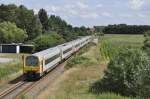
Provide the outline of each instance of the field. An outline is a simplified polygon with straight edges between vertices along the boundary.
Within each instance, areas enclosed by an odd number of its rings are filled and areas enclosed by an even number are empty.
[[[114,50],[115,51],[122,47],[127,47],[129,46],[133,48],[138,48],[142,47],[142,42],[144,41],[144,37],[141,35],[106,35],[100,39],[98,45],[96,46],[92,45],[88,50],[84,48],[82,51],[85,52],[78,55],[70,61],[68,63],[66,67],[70,67],[70,69],[65,72],[56,82],[44,91],[38,96],[38,99],[130,99],[129,97],[125,97],[111,93],[93,94],[89,92],[89,89],[92,84],[96,81],[103,77],[103,72],[107,67],[107,63],[109,62],[109,58],[105,58],[104,60],[104,56],[101,54],[105,54],[106,53],[102,52],[101,53],[102,49],[108,50],[104,52],[111,53],[107,51],[110,51],[112,47]],[[108,46],[109,43],[109,48]]]
[[[17,59],[17,60],[10,62],[0,63],[0,86],[1,86],[16,78],[17,77],[22,74],[22,57],[21,59],[22,55],[23,54],[2,54],[1,52],[0,57],[1,58],[12,58]]]
[[[101,53],[102,57],[107,58],[105,59],[109,59],[113,58],[120,49],[128,48],[132,48],[139,49],[143,46],[144,38],[144,36],[142,35],[125,35],[111,34],[112,35],[108,34],[110,35],[105,35],[105,36],[100,38],[101,49]]]

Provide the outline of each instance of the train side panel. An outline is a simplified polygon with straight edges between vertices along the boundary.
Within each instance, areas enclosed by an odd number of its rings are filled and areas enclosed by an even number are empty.
[[[61,52],[59,48],[58,49],[52,50],[49,54],[49,56],[44,56],[43,65],[42,69],[44,70],[42,70],[43,72],[48,71],[52,69],[59,63],[60,63],[61,59],[61,53],[59,52]]]

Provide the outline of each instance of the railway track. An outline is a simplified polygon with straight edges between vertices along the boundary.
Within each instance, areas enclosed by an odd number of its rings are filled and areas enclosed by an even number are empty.
[[[59,66],[55,66],[57,67],[53,69],[47,74],[40,79],[36,81],[32,82],[28,82],[23,79],[14,85],[10,86],[9,88],[4,91],[0,93],[0,99],[20,99],[22,95],[23,96],[26,96],[27,93],[30,93],[31,95],[32,91],[31,91],[34,87],[39,86],[41,85],[37,85],[43,82],[46,86],[47,85],[52,82],[59,76],[61,75],[64,70],[64,66],[67,61],[71,59],[71,58],[70,56],[67,60],[60,64],[57,65]],[[36,92],[35,89],[34,92]],[[30,96],[29,94],[28,96]]]
[[[21,91],[19,90],[23,90],[23,89],[27,87],[25,86],[29,86],[32,82],[29,82],[21,81],[17,83],[16,84],[11,86],[7,89],[0,93],[0,99],[11,99],[19,92]]]
[[[60,75],[63,70],[64,69],[60,69],[64,63],[63,63],[61,64],[60,64],[55,68],[49,72],[49,73],[42,78],[38,80],[33,82],[29,82],[22,80],[15,84],[11,86],[2,92],[0,94],[0,99],[19,99],[23,96],[30,92],[30,90],[31,90],[36,86],[42,82],[47,81],[47,78],[48,80],[50,76],[53,76],[53,79],[50,80],[52,81],[57,78],[54,78],[57,76],[54,76],[58,74],[59,73]]]

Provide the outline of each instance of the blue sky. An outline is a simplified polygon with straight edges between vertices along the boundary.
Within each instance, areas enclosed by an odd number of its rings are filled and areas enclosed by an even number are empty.
[[[141,24],[150,25],[150,0],[0,0],[0,4],[8,4],[13,3],[19,5],[23,4],[24,5],[29,8],[32,9],[37,13],[40,8],[45,8],[49,15],[54,14],[59,16],[68,22],[68,23],[73,25],[74,26],[82,26],[82,25],[91,27],[95,25],[99,25],[118,24],[122,23],[131,24]]]

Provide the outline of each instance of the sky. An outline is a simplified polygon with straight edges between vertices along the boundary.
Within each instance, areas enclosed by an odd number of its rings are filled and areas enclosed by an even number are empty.
[[[85,26],[90,27],[95,26],[99,26],[111,24],[121,24],[126,23],[124,24],[129,24],[134,25],[132,24],[141,25],[150,25],[150,0],[0,0],[0,4],[8,4],[25,5],[27,8],[32,9],[34,10],[36,14],[38,13],[39,9],[44,8],[48,13],[48,15],[55,15],[59,16],[70,24],[74,26]]]

